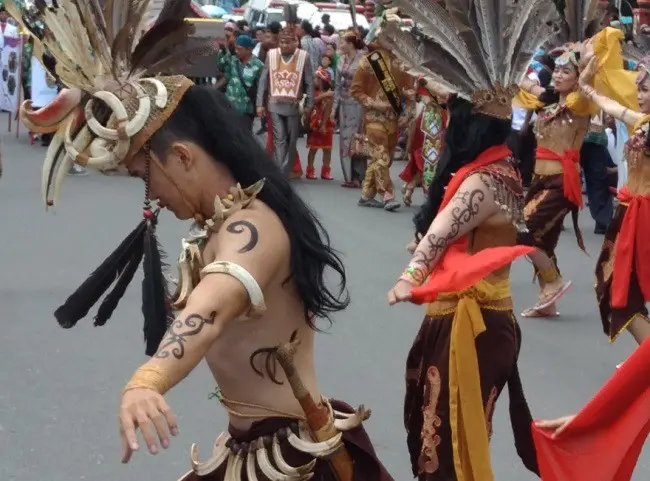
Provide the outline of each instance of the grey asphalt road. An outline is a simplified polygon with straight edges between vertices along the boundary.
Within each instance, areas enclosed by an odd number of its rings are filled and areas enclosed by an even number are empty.
[[[4,171],[0,191],[0,481],[56,481],[175,480],[190,468],[189,447],[197,441],[204,460],[216,435],[226,426],[226,416],[216,401],[207,399],[215,384],[203,365],[169,394],[167,399],[179,416],[180,432],[169,449],[155,456],[139,452],[128,466],[120,465],[116,418],[119,394],[135,368],[145,360],[141,332],[142,325],[137,284],[132,287],[108,325],[96,329],[89,318],[71,330],[62,330],[51,314],[139,221],[143,187],[138,179],[104,177],[97,174],[67,179],[57,212],[46,214],[40,199],[40,170],[45,148],[28,145],[24,132],[18,140],[7,134],[2,135]],[[294,185],[322,218],[336,246],[344,256],[352,299],[350,309],[336,317],[333,327],[317,337],[317,368],[324,393],[372,408],[373,414],[366,425],[381,458],[397,480],[411,479],[402,420],[405,357],[423,316],[423,308],[410,305],[388,308],[385,295],[409,259],[404,247],[411,238],[411,219],[416,207],[392,213],[356,207],[359,192],[340,188],[341,169],[335,164],[335,181],[300,181]],[[521,320],[523,335],[520,369],[529,402],[535,417],[553,417],[571,413],[583,405],[632,351],[635,343],[626,335],[611,346],[601,333],[593,289],[593,268],[602,238],[592,234],[594,224],[586,212],[581,218],[590,257],[580,252],[569,227],[557,251],[564,274],[576,282],[573,291],[559,304],[563,315],[559,320]],[[497,481],[524,481],[535,478],[523,468],[515,452],[507,412],[508,400],[505,394],[497,405],[491,453]],[[529,264],[519,260],[512,271],[514,297],[518,311],[534,302],[536,293]],[[171,258],[175,258],[187,225],[164,213],[159,236]],[[646,448],[633,479],[650,480],[650,451]],[[395,180],[402,164],[396,164],[393,171]],[[418,205],[423,195],[418,193],[414,200]]]

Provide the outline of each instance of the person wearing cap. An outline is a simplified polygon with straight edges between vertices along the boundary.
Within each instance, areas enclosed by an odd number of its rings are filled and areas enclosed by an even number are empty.
[[[264,66],[261,60],[252,54],[254,43],[250,36],[242,34],[235,38],[234,54],[226,48],[221,49],[217,58],[219,69],[223,71],[227,82],[226,89],[226,96],[236,109],[246,120],[248,128],[251,131],[255,113],[255,104],[257,96],[257,89]]]

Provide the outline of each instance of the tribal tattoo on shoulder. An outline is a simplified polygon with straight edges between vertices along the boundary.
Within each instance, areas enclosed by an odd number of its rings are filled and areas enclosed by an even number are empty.
[[[216,310],[212,312],[207,318],[198,314],[191,314],[183,319],[178,318],[173,322],[164,338],[162,340],[157,352],[154,357],[160,359],[165,359],[171,356],[180,361],[185,355],[186,349],[185,345],[192,337],[201,333],[206,325],[214,325],[217,314]]]
[[[247,243],[237,251],[240,253],[244,253],[249,252],[254,249],[257,245],[259,240],[259,234],[257,229],[255,225],[247,220],[241,220],[230,223],[226,228],[226,231],[230,233],[237,234],[241,234],[247,232],[249,233],[249,239]]]
[[[419,285],[424,283],[429,274],[434,262],[457,237],[460,232],[462,227],[476,217],[480,210],[480,205],[484,200],[486,195],[483,189],[479,188],[478,189],[459,191],[452,200],[452,203],[460,204],[452,209],[448,232],[444,236],[440,236],[433,233],[425,235],[420,243],[424,242],[425,249],[416,251],[409,264],[410,274],[414,281]]]

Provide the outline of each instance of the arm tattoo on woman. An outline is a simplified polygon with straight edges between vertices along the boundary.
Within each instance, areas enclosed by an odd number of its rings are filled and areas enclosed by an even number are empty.
[[[208,317],[204,317],[198,314],[191,314],[184,319],[178,318],[174,321],[161,343],[154,357],[160,359],[165,359],[172,355],[178,360],[182,359],[185,354],[185,345],[191,337],[197,335],[203,330],[206,325],[213,325],[218,312],[214,311]]]
[[[238,250],[239,253],[245,253],[250,251],[258,244],[259,236],[258,231],[254,224],[250,222],[245,220],[231,222],[226,228],[227,232],[235,234],[239,234],[244,233],[247,229],[250,234],[250,238],[247,244]]]
[[[448,233],[443,236],[439,236],[433,233],[425,235],[421,242],[425,242],[425,249],[416,251],[410,263],[410,267],[414,267],[415,272],[411,272],[411,275],[418,284],[422,284],[426,279],[432,267],[433,263],[442,253],[456,238],[464,225],[471,221],[478,213],[480,209],[480,205],[485,198],[485,192],[481,189],[475,189],[471,191],[461,191],[456,194],[452,202],[463,204],[453,208],[451,214],[451,219]]]

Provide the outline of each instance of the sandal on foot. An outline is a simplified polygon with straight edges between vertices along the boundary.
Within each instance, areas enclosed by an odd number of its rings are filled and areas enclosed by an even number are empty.
[[[568,281],[563,284],[560,288],[545,298],[540,299],[540,300],[534,308],[534,309],[539,310],[543,310],[549,307],[554,304],[562,298],[570,289],[572,285],[572,281]]]
[[[520,314],[521,317],[528,318],[555,318],[560,316],[560,313],[558,311],[552,312],[545,312],[537,307],[534,307],[527,309]]]

